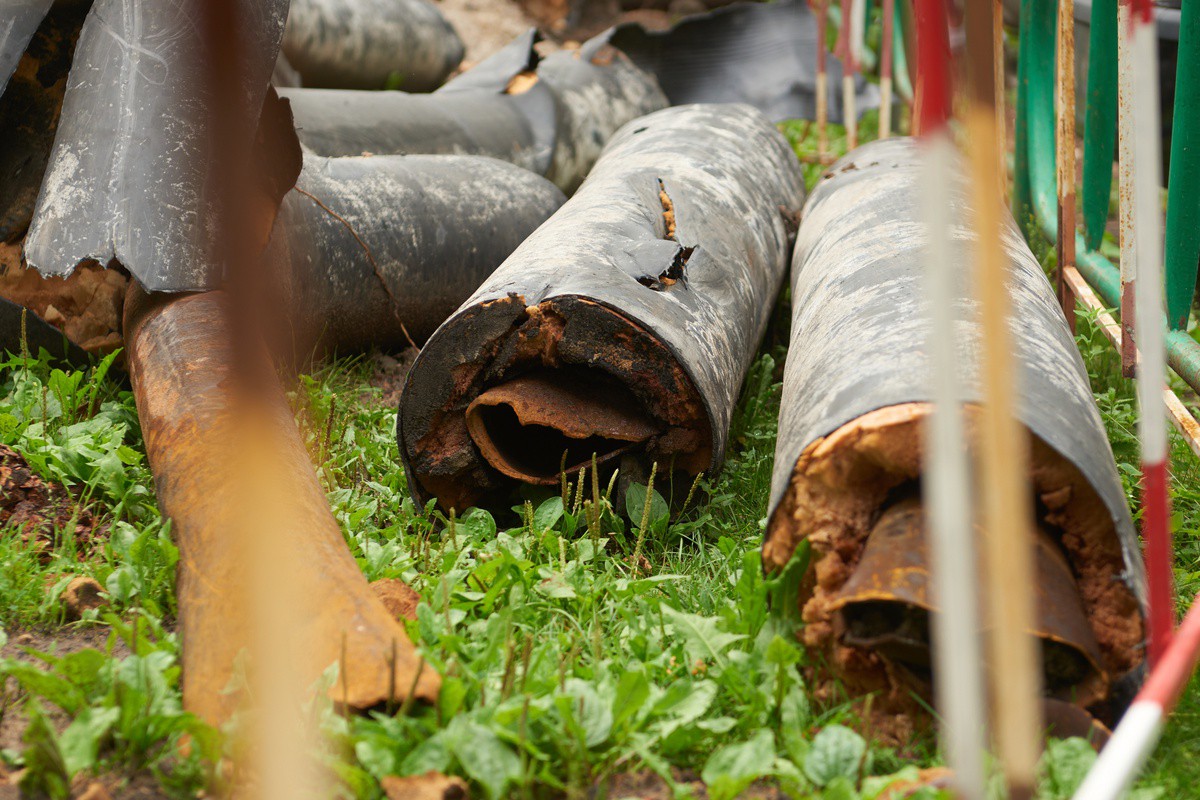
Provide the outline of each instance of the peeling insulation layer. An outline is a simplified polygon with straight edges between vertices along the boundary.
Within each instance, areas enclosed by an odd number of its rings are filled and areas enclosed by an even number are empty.
[[[914,140],[899,138],[864,145],[834,165],[809,197],[797,237],[792,276],[792,346],[786,366],[764,559],[768,570],[784,566],[801,540],[812,544],[812,563],[802,600],[805,644],[824,657],[816,684],[830,692],[832,672],[852,695],[879,692],[874,709],[884,714],[923,714],[909,691],[929,697],[927,682],[874,650],[848,644],[837,600],[861,562],[869,533],[897,495],[920,482],[922,458],[922,425],[930,410],[922,284],[926,241],[915,198],[920,184],[919,152]],[[1018,415],[1030,437],[1029,476],[1039,523],[1066,560],[1097,646],[1103,681],[1064,696],[1108,722],[1131,697],[1142,670],[1144,579],[1139,547],[1106,434],[1082,362],[1050,284],[1010,219],[1001,234],[1009,265],[1018,379]],[[970,440],[974,441],[980,400],[979,327],[967,267],[972,239],[965,181],[959,174],[953,192],[957,223],[952,232],[963,265],[956,314]]]
[[[0,297],[0,353],[9,352],[17,355],[20,351],[20,343],[24,340],[32,356],[43,349],[54,358],[60,358],[68,363],[81,366],[88,363],[88,356],[79,346],[72,342],[58,329],[27,308]]]
[[[220,277],[216,262],[206,186],[217,161],[209,146],[206,90],[197,25],[199,0],[95,0],[82,27],[67,82],[58,127],[25,244],[27,262],[46,276],[67,276],[80,262],[120,263],[150,291],[181,291],[211,288]],[[243,32],[249,57],[244,70],[244,118],[256,124],[282,37],[288,0],[242,3]],[[249,145],[255,131],[246,130],[245,141]]]
[[[595,161],[603,145],[622,124],[668,105],[652,76],[641,71],[624,56],[601,42],[589,43],[577,50],[556,52],[542,60],[533,49],[539,36],[533,30],[430,95],[288,88],[279,93],[291,103],[301,144],[321,156],[401,154],[439,154],[484,155],[505,160],[546,176],[567,192],[577,187]]]
[[[411,488],[420,503],[435,496],[445,508],[504,503],[519,482],[557,483],[561,465],[574,472],[592,458],[631,477],[657,460],[661,472],[695,473],[720,469],[733,405],[783,279],[790,247],[787,219],[803,201],[803,183],[795,156],[775,128],[750,106],[714,105],[670,108],[629,123],[617,133],[578,192],[545,224],[529,237],[429,340],[409,374],[400,407],[398,437]],[[672,234],[660,193],[670,197]],[[525,381],[521,396],[500,389]]]
[[[435,5],[427,0],[292,0],[282,44],[289,63],[300,73],[305,86],[347,89],[381,90],[392,80],[398,81],[400,90],[425,93],[439,86],[463,59],[464,43]]]
[[[507,163],[477,156],[386,156],[326,159],[307,152],[297,186],[284,197],[267,256],[285,282],[281,294],[290,299],[289,321],[299,355],[356,350],[371,346],[399,349],[423,341],[487,278],[514,249],[566,201],[561,192],[546,179]]]

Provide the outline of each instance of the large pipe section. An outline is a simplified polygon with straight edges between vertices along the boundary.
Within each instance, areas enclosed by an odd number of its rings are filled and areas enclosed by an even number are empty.
[[[786,268],[792,215],[803,199],[799,162],[773,125],[749,106],[714,105],[669,108],[627,124],[611,141],[581,188],[549,221],[535,232],[430,339],[410,371],[400,408],[398,438],[411,489],[420,502],[435,496],[446,509],[502,501],[519,482],[557,484],[564,463],[569,474],[592,462],[633,477],[658,461],[660,472],[690,475],[719,469],[724,456],[729,422],[740,385],[760,340]]]
[[[903,736],[912,717],[923,713],[911,695],[930,697],[928,615],[938,609],[930,591],[923,508],[919,500],[924,426],[931,410],[926,313],[922,282],[926,238],[915,197],[920,181],[919,152],[912,139],[893,139],[862,146],[834,165],[807,201],[794,255],[792,344],[786,368],[764,556],[767,569],[783,568],[802,541],[813,549],[802,602],[805,644],[822,655],[816,686],[821,694],[836,675],[852,695],[878,692],[875,711],[892,717],[891,733]],[[1037,618],[1033,632],[1041,639],[1047,700],[1065,701],[1110,724],[1137,689],[1142,669],[1144,638],[1144,575],[1136,534],[1083,364],[1049,282],[1010,218],[1002,228],[1003,254],[1009,266],[1017,381],[1017,416],[1029,438],[1028,482],[1037,515]],[[957,271],[956,342],[964,372],[968,442],[974,452],[981,401],[980,328],[965,266]],[[952,186],[952,239],[966,264],[973,239],[964,177],[958,167]]]

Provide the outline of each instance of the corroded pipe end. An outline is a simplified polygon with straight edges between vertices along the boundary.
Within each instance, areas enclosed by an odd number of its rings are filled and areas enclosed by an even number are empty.
[[[594,454],[597,465],[607,463],[658,433],[662,426],[653,422],[627,388],[601,375],[581,370],[553,370],[527,374],[482,392],[466,409],[468,431],[484,458],[501,473],[524,482],[551,485],[558,483],[561,472],[573,473],[590,463]]]
[[[938,611],[932,593],[924,508],[920,498],[912,497],[899,501],[885,509],[869,535],[859,561],[845,583],[832,600],[844,644],[871,651],[927,683],[931,678],[930,631],[929,615]],[[1036,536],[1036,575],[1037,615],[1032,633],[1041,641],[1045,690],[1050,697],[1085,706],[1104,698],[1109,683],[1078,587],[1054,534],[1039,524]]]

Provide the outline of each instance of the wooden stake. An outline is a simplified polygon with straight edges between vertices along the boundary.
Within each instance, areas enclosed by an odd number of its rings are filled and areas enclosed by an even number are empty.
[[[1075,266],[1076,197],[1075,66],[1074,19],[1074,0],[1059,0],[1057,40],[1057,112],[1056,153],[1058,208],[1058,236],[1056,245],[1057,263],[1057,285],[1059,300],[1071,331],[1075,332],[1074,298],[1068,283],[1063,276],[1065,267]]]
[[[894,0],[883,0],[882,13],[883,19],[880,76],[881,103],[879,121],[879,138],[885,139],[890,137],[892,126],[893,68],[894,56],[893,52]]]
[[[997,179],[996,88],[994,84],[994,14],[982,3],[967,3],[966,10],[969,97],[967,104],[966,139],[970,147],[970,168],[976,231],[976,285],[981,313],[984,404],[982,412],[980,481],[985,552],[991,694],[996,745],[1012,800],[1028,800],[1033,794],[1042,738],[1039,703],[1041,667],[1037,641],[1032,634],[1034,620],[1032,508],[1027,479],[1027,434],[1015,415],[1015,373],[1012,356],[1014,345],[1009,325],[1010,293],[1000,234],[1002,189]]]

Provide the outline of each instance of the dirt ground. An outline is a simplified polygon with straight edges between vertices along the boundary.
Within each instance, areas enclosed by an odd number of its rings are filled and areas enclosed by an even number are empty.
[[[519,5],[508,0],[436,0],[436,5],[460,35],[467,49],[461,69],[466,69],[493,54],[517,36],[537,24]]]

